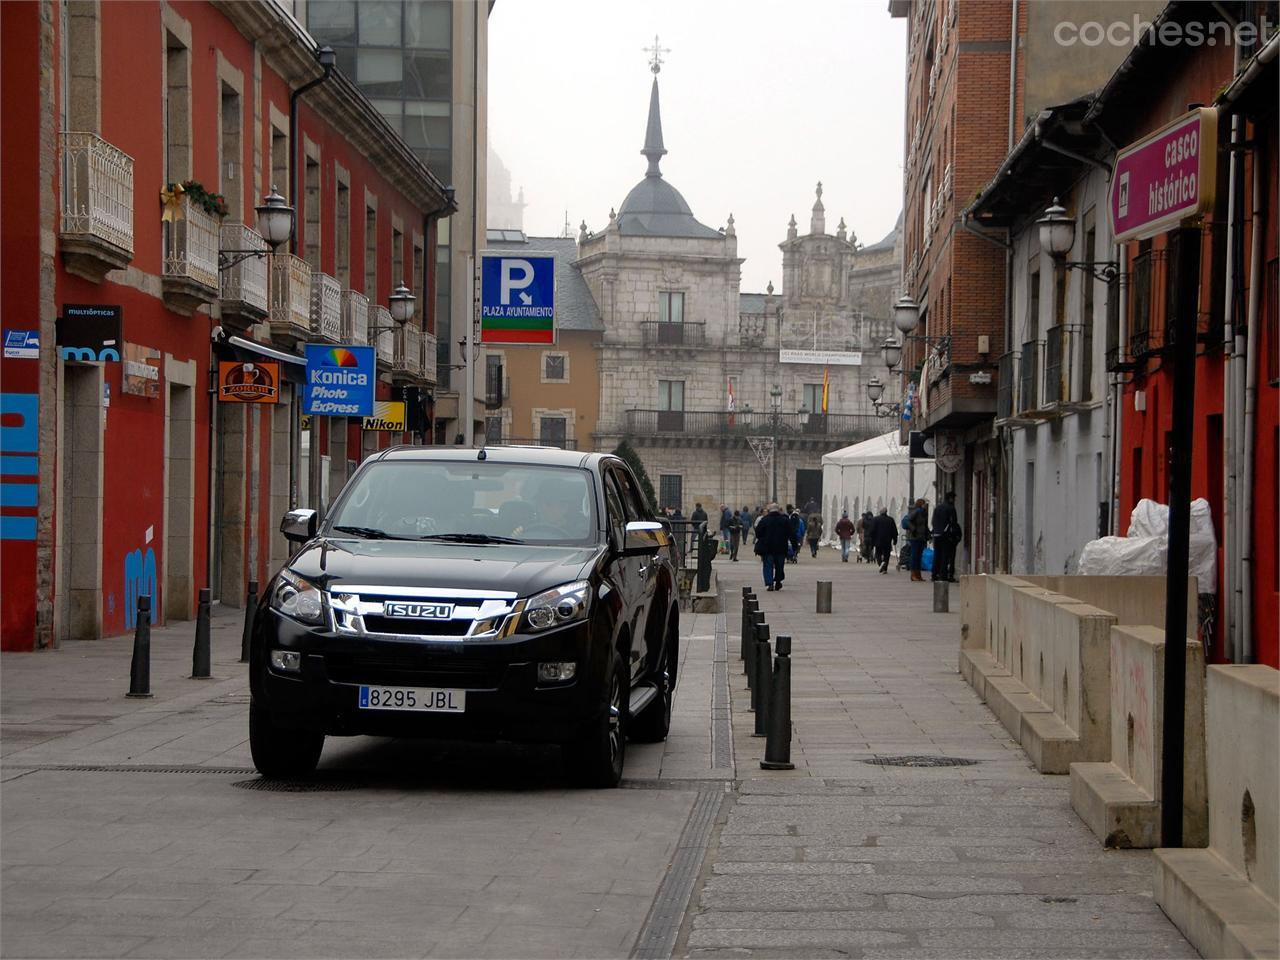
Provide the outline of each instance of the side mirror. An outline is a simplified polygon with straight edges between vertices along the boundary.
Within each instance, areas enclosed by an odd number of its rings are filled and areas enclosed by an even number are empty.
[[[280,523],[280,532],[290,541],[302,543],[312,539],[315,535],[318,524],[318,515],[315,510],[307,509],[297,509],[287,512]]]
[[[622,551],[622,556],[643,556],[655,554],[668,545],[669,537],[666,527],[662,523],[655,521],[633,521],[626,524]]]

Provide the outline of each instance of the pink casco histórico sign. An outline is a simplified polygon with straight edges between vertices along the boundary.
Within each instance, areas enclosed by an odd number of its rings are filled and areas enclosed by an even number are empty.
[[[1217,130],[1217,110],[1210,108],[1198,108],[1119,152],[1113,172],[1109,203],[1116,242],[1150,237],[1169,229],[1186,219],[1206,213],[1213,207],[1216,176]]]

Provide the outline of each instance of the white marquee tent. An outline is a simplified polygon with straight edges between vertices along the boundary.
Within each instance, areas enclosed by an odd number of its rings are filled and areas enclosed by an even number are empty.
[[[868,509],[875,514],[884,506],[897,523],[906,510],[910,488],[908,447],[899,442],[897,430],[823,455],[823,500],[824,530],[829,541],[834,541],[834,527],[843,510],[847,510],[852,520]],[[915,496],[927,498],[932,508],[936,500],[935,472],[932,459],[917,459],[915,471]]]

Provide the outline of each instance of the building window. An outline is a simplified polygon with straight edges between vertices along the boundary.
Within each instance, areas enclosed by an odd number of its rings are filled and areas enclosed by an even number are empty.
[[[392,232],[392,273],[391,284],[392,290],[405,282],[403,257],[404,245],[402,231],[393,227]]]
[[[69,131],[97,133],[99,129],[99,81],[100,73],[99,11],[97,3],[92,0],[68,0],[62,6],[62,27],[65,39],[62,45],[63,94],[62,99],[62,129]]]
[[[227,218],[232,221],[242,220],[243,198],[242,161],[243,163],[241,100],[239,93],[225,82],[221,84],[221,161],[219,171],[219,192],[225,197],[228,210]]]
[[[1040,286],[1039,255],[1038,253],[1031,258],[1028,271],[1028,310],[1026,331],[1028,340],[1032,341],[1036,340],[1040,326]]]
[[[659,323],[684,323],[684,292],[663,291],[659,293]]]
[[[272,125],[271,132],[271,163],[272,189],[283,195],[287,195],[290,189],[288,169],[288,135],[284,130]],[[285,196],[289,203],[293,204],[294,200],[291,196]]]
[[[539,443],[544,446],[550,446],[562,448],[566,447],[567,431],[567,419],[562,416],[542,416],[539,420]]]
[[[658,380],[658,410],[663,411],[684,411],[684,404],[685,382],[672,380]]]
[[[1093,400],[1093,360],[1095,317],[1095,280],[1092,273],[1096,244],[1096,208],[1091,208],[1085,215],[1083,223],[1085,229],[1084,256],[1091,269],[1082,276],[1083,289],[1081,327],[1081,374],[1080,395],[1082,400],[1087,402]]]
[[[376,209],[372,207],[366,207],[365,225],[364,292],[370,302],[371,306],[377,303],[378,291],[377,246],[377,216]]]
[[[505,388],[503,356],[499,354],[488,354],[485,358],[485,392],[486,404],[490,406],[500,406],[506,398],[507,392]]]
[[[427,325],[427,304],[425,298],[425,272],[424,251],[422,242],[415,237],[412,252],[412,292],[415,297],[415,306],[417,311],[415,315],[416,322],[425,329]]]
[[[501,444],[503,439],[503,418],[500,416],[487,416],[485,419],[485,442],[488,444]]]
[[[335,258],[335,274],[344,289],[349,288],[351,283],[350,227],[350,189],[348,183],[340,179],[337,183],[336,195]]]
[[[190,178],[190,159],[191,151],[190,116],[189,50],[177,36],[166,30],[165,93],[166,152],[165,157],[166,177],[169,182],[180,182]]]
[[[678,510],[682,510],[682,476],[673,474],[659,474],[659,509],[664,510],[669,507]]]
[[[320,162],[309,155],[305,160],[304,175],[304,212],[305,230],[304,257],[313,271],[321,271],[320,182]]]
[[[545,353],[543,357],[543,382],[553,382],[564,383],[568,382],[567,358],[565,354]]]
[[[814,413],[822,413],[822,405],[823,383],[807,383],[803,385],[803,408],[809,412]]]

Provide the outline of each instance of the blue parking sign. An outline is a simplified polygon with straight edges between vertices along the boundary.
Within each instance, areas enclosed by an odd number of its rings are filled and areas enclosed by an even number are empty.
[[[555,258],[553,254],[543,253],[506,254],[486,253],[481,255],[481,343],[555,343]]]

